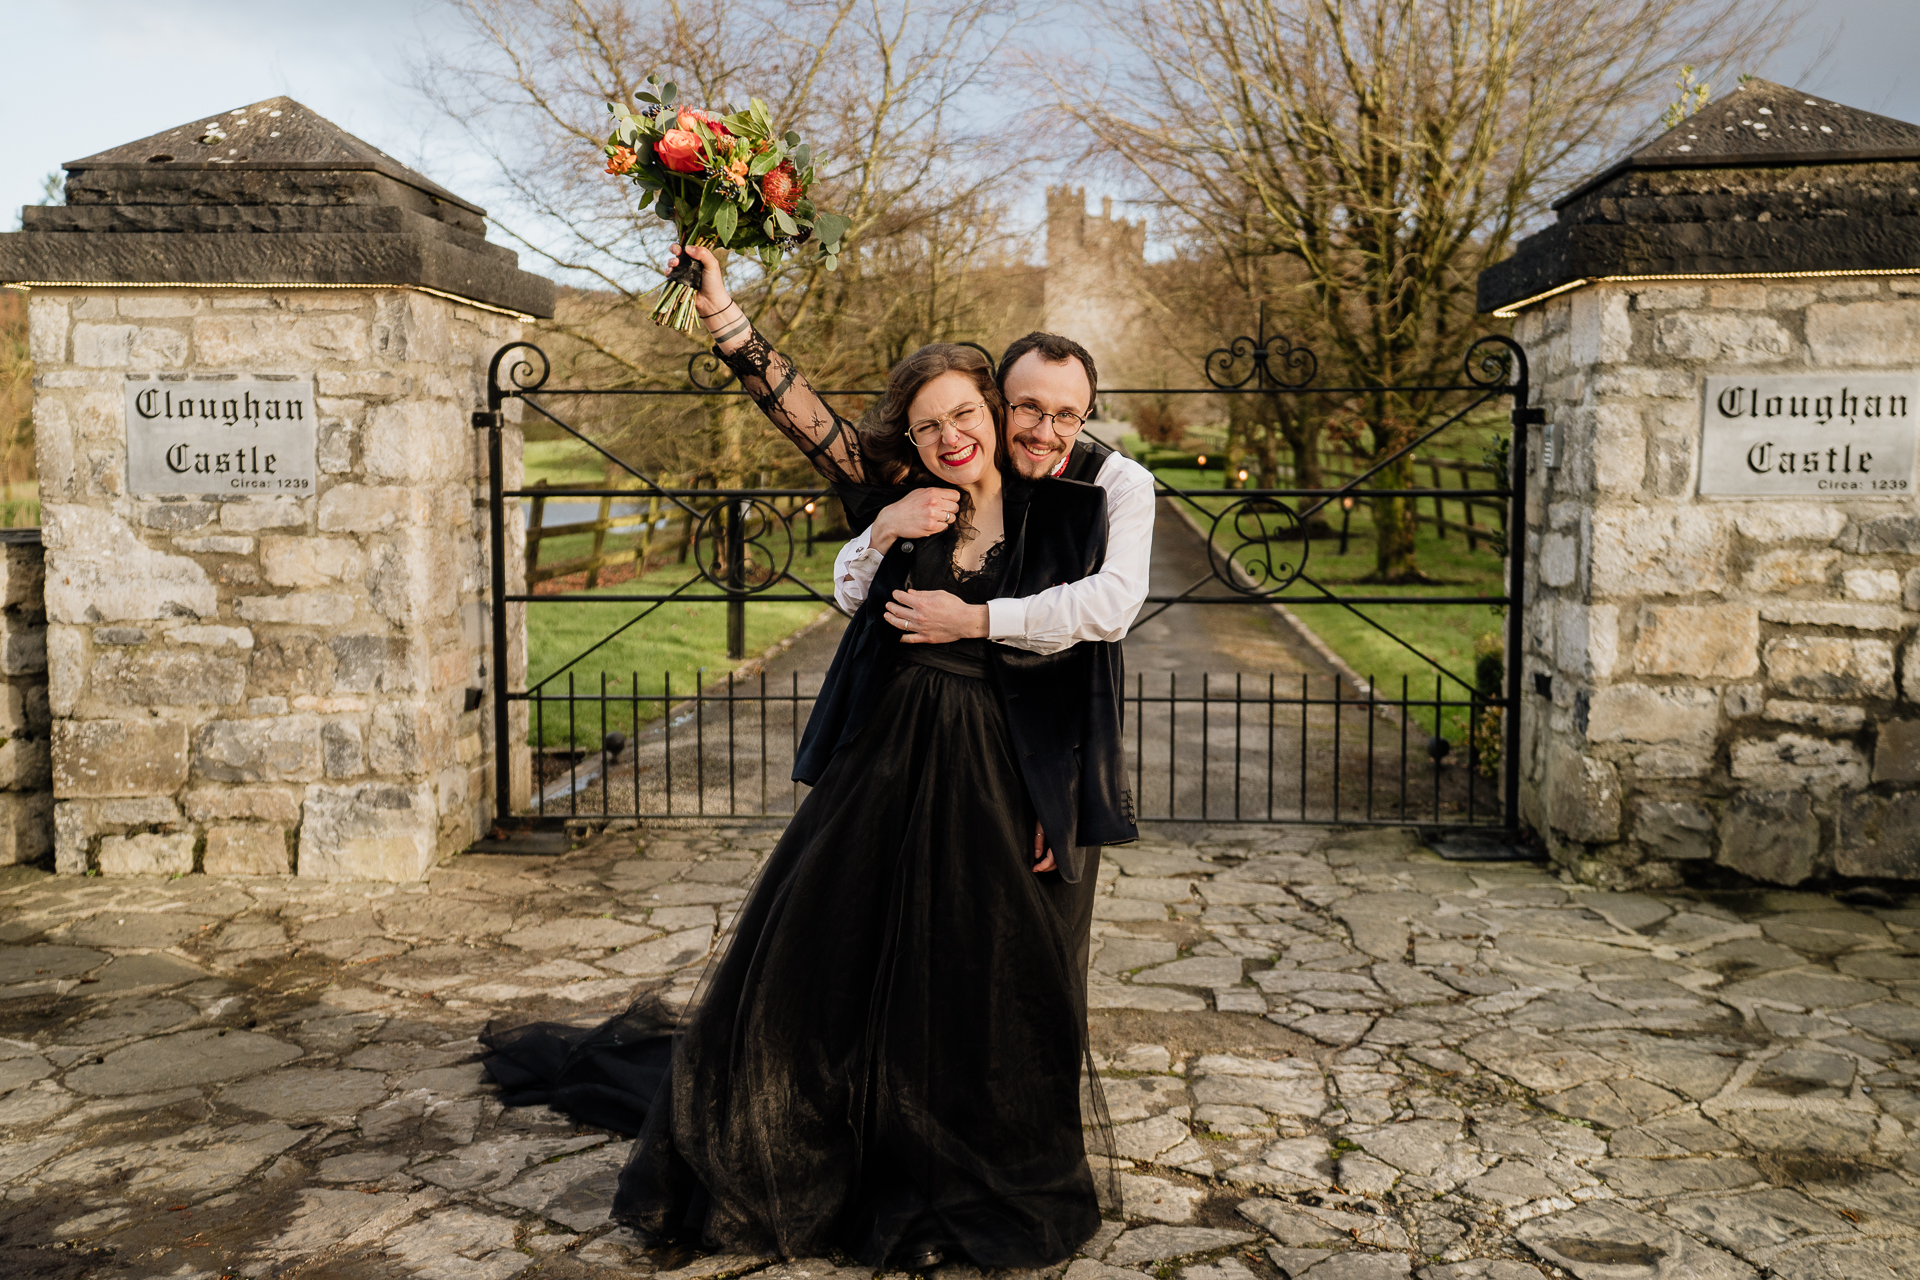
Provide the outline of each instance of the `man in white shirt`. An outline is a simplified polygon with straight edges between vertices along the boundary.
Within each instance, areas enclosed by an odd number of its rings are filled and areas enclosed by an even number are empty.
[[[1014,468],[1025,477],[1057,476],[1094,483],[1105,489],[1109,520],[1108,549],[1102,569],[1092,576],[1024,598],[997,598],[984,605],[968,605],[945,591],[898,591],[885,608],[888,621],[905,632],[903,643],[943,643],[977,636],[1045,655],[1082,641],[1119,642],[1140,610],[1147,592],[1155,500],[1152,476],[1145,468],[1086,435],[1081,429],[1094,404],[1098,375],[1092,358],[1081,345],[1059,335],[1030,333],[1007,348],[996,374],[1008,406],[1007,441]],[[947,528],[958,501],[951,490],[925,487],[883,510],[868,529],[847,543],[836,559],[835,598],[850,614],[863,603],[885,552],[899,539],[933,536]]]

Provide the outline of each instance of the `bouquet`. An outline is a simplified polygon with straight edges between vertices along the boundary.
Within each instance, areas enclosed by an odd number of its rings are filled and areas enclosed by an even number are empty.
[[[676,104],[677,86],[650,76],[634,97],[642,104],[636,113],[609,102],[615,124],[604,148],[607,174],[631,178],[660,218],[675,223],[679,244],[754,253],[770,273],[788,251],[816,242],[827,270],[836,268],[850,219],[817,209],[807,195],[816,175],[811,147],[792,131],[776,133],[767,105],[756,97],[745,110],[722,116]],[[664,283],[651,313],[655,322],[698,337],[701,327],[693,305],[701,281],[701,264],[685,254]]]

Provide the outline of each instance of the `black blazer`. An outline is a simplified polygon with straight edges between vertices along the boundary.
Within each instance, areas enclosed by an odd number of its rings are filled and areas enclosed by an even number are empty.
[[[1082,644],[1048,656],[993,644],[989,669],[1004,706],[1014,748],[1043,830],[1064,879],[1077,883],[1084,869],[1083,847],[1136,839],[1129,798],[1124,793],[1117,720],[1109,720],[1119,692],[1100,688],[1108,664],[1095,660],[1100,647]],[[812,785],[822,774],[828,761],[862,730],[897,659],[900,632],[883,618],[886,604],[922,561],[922,581],[944,577],[937,558],[948,554],[946,538],[898,541],[884,556],[865,601],[844,633],[803,736],[793,776]],[[1096,486],[1068,480],[1008,481],[1004,499],[1008,560],[1002,593],[1022,597],[1096,573],[1106,553],[1106,494]],[[884,486],[836,486],[856,531],[906,490]]]

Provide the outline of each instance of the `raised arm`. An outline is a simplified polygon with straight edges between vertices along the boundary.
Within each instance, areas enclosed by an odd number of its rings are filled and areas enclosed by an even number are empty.
[[[716,351],[771,423],[799,448],[811,465],[832,483],[868,481],[854,428],[824,402],[797,368],[755,329],[739,304],[732,299],[717,259],[709,249],[694,245],[683,250],[704,267],[696,308],[714,342]],[[669,271],[678,264],[681,246],[673,246],[676,256],[669,260]]]

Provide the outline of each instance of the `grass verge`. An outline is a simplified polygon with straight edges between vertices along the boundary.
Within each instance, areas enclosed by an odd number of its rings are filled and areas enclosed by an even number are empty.
[[[662,715],[661,692],[669,687],[675,699],[693,694],[697,677],[703,686],[719,682],[744,660],[727,659],[725,602],[674,602],[663,604],[573,600],[528,604],[529,688],[566,669],[545,688],[549,698],[564,698],[570,676],[577,695],[599,695],[603,676],[609,695],[653,697],[653,702],[629,703],[610,706],[605,729],[629,733]],[[826,606],[816,602],[749,602],[746,606],[746,654],[753,657],[812,621]],[[596,703],[578,703],[570,743],[566,704],[548,701],[537,710],[542,719],[529,731],[529,742],[553,749],[596,749],[603,731]],[[597,589],[592,595],[667,594],[697,575],[692,565],[670,564],[616,585]],[[797,553],[790,574],[829,595],[836,544],[820,544],[812,557]],[[702,580],[686,590],[693,595],[713,595],[717,589]],[[618,630],[619,634],[581,659],[574,659]],[[789,582],[771,592],[790,596],[797,591]],[[622,631],[622,626],[643,613],[645,618]]]

